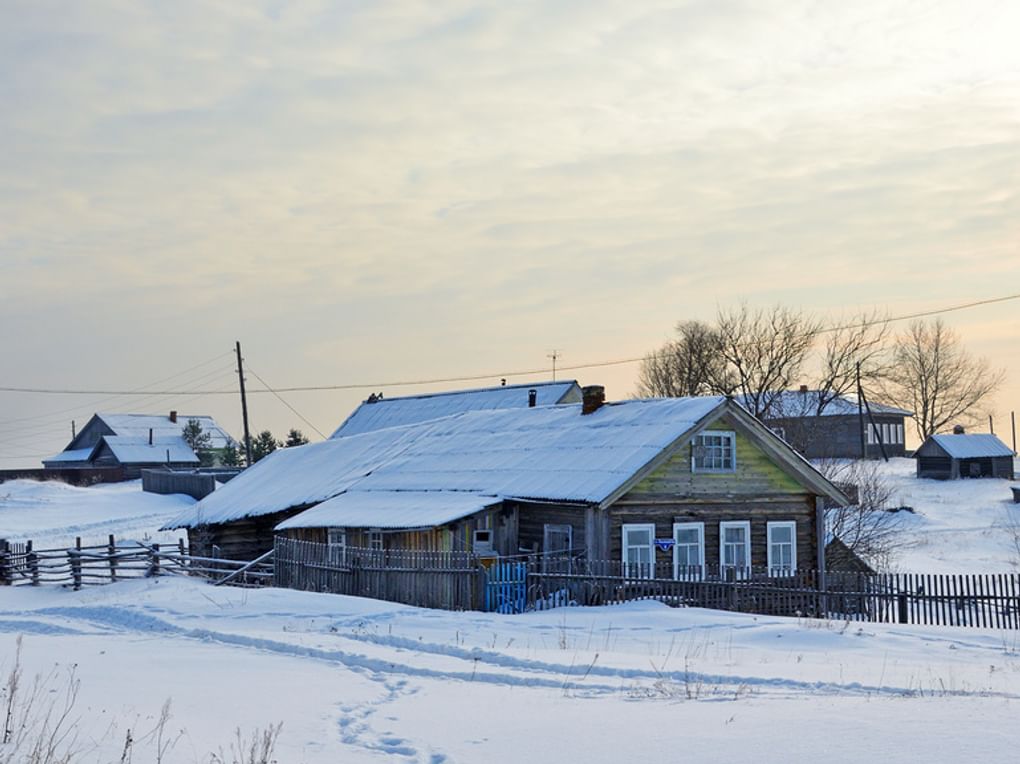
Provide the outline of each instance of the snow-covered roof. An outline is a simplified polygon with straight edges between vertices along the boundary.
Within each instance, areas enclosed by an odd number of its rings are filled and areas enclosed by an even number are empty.
[[[400,529],[428,528],[446,524],[473,514],[500,502],[498,497],[447,491],[424,492],[414,491],[361,491],[356,489],[330,499],[281,523],[277,529],[317,527],[335,527]]]
[[[533,408],[466,412],[433,421],[328,440],[320,443],[276,451],[176,518],[167,528],[224,522],[317,503],[357,487],[357,491],[452,491],[507,498],[586,503],[601,503],[661,452],[726,401],[721,396],[696,398],[636,400],[605,405],[590,415],[580,415],[580,405],[558,405]]]
[[[45,458],[44,463],[58,463],[81,462],[87,462],[94,448],[84,448],[65,451],[59,453],[51,457]]]
[[[391,427],[408,425],[475,410],[528,408],[530,390],[536,390],[537,406],[579,402],[582,396],[577,381],[566,381],[513,385],[438,393],[404,397],[371,399],[361,404],[330,437],[349,436]]]
[[[931,440],[938,444],[950,457],[959,459],[1013,456],[1015,452],[994,435],[990,434],[941,434],[931,436]]]
[[[121,464],[191,463],[198,464],[200,460],[182,437],[155,437],[150,445],[147,434],[144,438],[132,436],[104,436],[103,441]]]
[[[769,406],[767,418],[772,419],[790,418],[810,416],[856,416],[858,412],[858,400],[853,396],[838,396],[827,403],[821,414],[816,413],[821,393],[816,390],[801,391],[794,390],[780,392],[772,399]],[[913,412],[892,406],[874,402],[869,400],[868,403],[873,414],[894,415],[913,417]],[[738,399],[747,406],[749,402],[748,396],[739,396]]]
[[[116,436],[131,436],[148,440],[149,429],[153,431],[154,437],[172,437],[181,435],[189,420],[197,420],[203,432],[210,434],[210,448],[223,448],[231,438],[227,432],[221,428],[211,416],[178,414],[176,422],[172,422],[168,416],[158,415],[99,413],[95,415],[110,428]]]

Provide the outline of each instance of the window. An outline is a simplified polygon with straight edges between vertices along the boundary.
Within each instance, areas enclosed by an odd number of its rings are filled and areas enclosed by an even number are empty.
[[[699,580],[703,577],[704,555],[704,523],[675,523],[673,526],[674,544],[673,550],[674,578],[688,580]]]
[[[572,548],[572,526],[563,524],[544,524],[544,530],[543,549],[544,553],[548,555],[561,556],[568,555]]]
[[[485,529],[481,529],[473,531],[473,543],[472,548],[475,553],[484,554],[493,554],[493,540],[491,530]]]
[[[724,577],[732,571],[736,577],[745,577],[749,573],[751,556],[750,541],[750,525],[749,521],[720,522],[720,561],[721,573]]]
[[[377,530],[370,530],[368,533],[368,544],[370,550],[383,551],[383,535],[381,531]]]
[[[780,522],[767,522],[768,547],[767,554],[767,563],[770,575],[780,575],[794,572],[796,568],[796,521],[784,521]]]
[[[655,529],[653,524],[623,524],[622,529],[622,559],[624,570],[624,575],[636,578],[652,578],[654,573],[654,535]]]
[[[706,431],[698,435],[692,443],[692,471],[701,472],[731,472],[735,470],[736,455],[735,450],[735,436],[734,432]]]
[[[346,563],[346,559],[347,537],[345,528],[327,528],[327,547],[330,563],[336,565],[342,565]]]

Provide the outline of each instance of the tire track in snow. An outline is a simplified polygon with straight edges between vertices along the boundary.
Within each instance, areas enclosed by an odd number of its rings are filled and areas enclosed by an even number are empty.
[[[81,620],[120,632],[162,635],[217,643],[227,646],[255,649],[282,655],[322,661],[342,665],[375,681],[394,675],[427,679],[448,680],[571,691],[581,696],[617,694],[628,689],[622,682],[670,682],[680,687],[693,685],[714,690],[709,697],[733,696],[751,691],[794,697],[809,694],[840,695],[874,695],[900,697],[917,695],[917,687],[880,686],[854,682],[807,681],[782,677],[740,676],[688,671],[665,671],[556,663],[518,658],[488,651],[422,643],[397,637],[380,637],[376,639],[400,643],[410,641],[415,651],[455,658],[471,666],[452,670],[413,665],[396,659],[373,657],[359,653],[305,646],[282,641],[201,628],[187,629],[130,608],[114,607],[61,607],[37,610],[33,612]],[[1020,692],[949,690],[937,694],[950,697],[996,697],[1006,699],[1020,699]],[[614,683],[587,682],[592,677],[618,680]]]

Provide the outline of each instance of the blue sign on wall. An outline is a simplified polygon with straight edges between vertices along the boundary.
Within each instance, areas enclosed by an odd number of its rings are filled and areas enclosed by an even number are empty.
[[[655,544],[658,549],[662,551],[666,552],[672,549],[676,541],[672,538],[663,538],[661,539],[655,539]]]

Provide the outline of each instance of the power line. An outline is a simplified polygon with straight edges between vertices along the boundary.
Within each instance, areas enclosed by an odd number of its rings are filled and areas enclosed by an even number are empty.
[[[271,393],[279,397],[279,393],[352,390],[412,386],[498,379],[549,373],[549,368],[493,372],[482,374],[412,380],[331,385],[315,385],[283,387],[272,389],[249,391],[253,393]],[[0,386],[0,392],[44,394],[133,396],[137,395],[168,396],[235,395],[236,389],[213,390],[122,391],[39,388]],[[854,324],[836,325],[820,329],[816,334],[823,334],[848,329],[860,328],[931,316],[1020,299],[1020,293],[885,318],[879,318]],[[643,362],[647,356],[640,356],[596,362],[557,367],[558,372],[608,367]]]
[[[260,381],[267,390],[275,395],[275,397],[318,434],[324,439],[328,437],[306,418],[264,381],[254,370],[249,364],[246,369]]]

